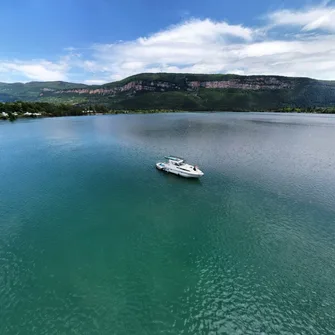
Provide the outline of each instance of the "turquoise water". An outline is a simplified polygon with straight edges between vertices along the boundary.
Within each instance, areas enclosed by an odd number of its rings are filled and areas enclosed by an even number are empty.
[[[335,323],[335,118],[331,116],[228,113],[189,114],[129,115],[23,120],[14,123],[0,122],[0,334],[304,334],[334,334]],[[199,181],[189,180],[157,171],[154,164],[167,154],[182,156],[202,169],[206,175]]]

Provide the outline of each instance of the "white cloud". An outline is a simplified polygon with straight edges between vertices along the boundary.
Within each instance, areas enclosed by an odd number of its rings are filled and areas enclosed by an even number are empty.
[[[191,20],[159,32],[148,37],[141,37],[134,41],[103,45],[97,45],[93,46],[93,59],[82,64],[86,70],[94,72],[100,71],[105,73],[104,77],[108,80],[115,80],[140,72],[166,71],[167,72],[184,72],[183,68],[188,68],[198,64],[195,68],[201,68],[205,71],[215,72],[224,69],[222,62],[222,55],[225,54],[225,47],[228,48],[232,41],[239,42],[251,41],[257,34],[256,30],[238,25],[230,25],[225,22],[215,22],[208,19],[204,20]],[[211,61],[219,58],[221,64],[219,68]],[[205,63],[210,63],[206,67]]]
[[[276,11],[267,15],[267,25],[258,27],[249,27],[242,25],[233,25],[223,21],[219,22],[208,19],[192,19],[167,28],[151,35],[128,41],[120,41],[110,44],[96,44],[85,50],[85,56],[79,53],[77,48],[67,48],[68,53],[57,62],[51,62],[46,60],[26,62],[22,61],[9,61],[0,63],[0,72],[20,74],[30,80],[63,80],[77,78],[88,84],[98,84],[122,79],[130,75],[143,72],[222,73],[253,74],[270,74],[294,76],[306,76],[321,79],[335,79],[335,8],[328,4],[317,7],[302,9],[297,11],[287,10]]]
[[[178,25],[157,33],[147,38],[140,38],[136,41],[141,45],[146,46],[161,44],[164,45],[167,43],[182,43],[190,44],[213,41],[218,41],[228,36],[238,37],[247,40],[251,40],[254,32],[252,29],[244,27],[240,25],[230,25],[225,22],[216,22],[208,19],[202,20],[194,19]]]
[[[68,67],[67,63],[61,62],[55,63],[45,60],[25,61],[15,60],[10,62],[9,61],[0,63],[0,72],[3,72],[9,75],[9,78],[12,75],[16,75],[21,76],[29,80],[44,81],[63,81],[68,79],[67,74]]]
[[[100,69],[102,77],[107,81],[118,80],[133,74],[144,72],[173,72],[214,73],[259,74],[272,74],[292,76],[307,76],[322,79],[335,79],[335,35],[331,33],[312,34],[305,32],[306,27],[302,25],[302,31],[293,30],[281,38],[272,39],[268,36],[281,36],[280,31],[274,29],[267,33],[265,28],[254,28],[232,25],[225,22],[218,23],[207,19],[187,21],[178,26],[174,26],[147,37],[138,38],[137,40],[113,44],[94,45],[92,59],[96,75]],[[279,11],[268,16],[275,24],[279,24]],[[320,15],[334,10],[329,7],[320,9]],[[283,18],[282,23],[286,22],[290,28],[291,21]],[[313,12],[312,18],[318,18],[317,12]],[[306,20],[307,25],[313,20]]]
[[[321,29],[326,31],[335,32],[335,8],[328,6],[320,6],[318,7],[313,7],[301,10],[294,11],[292,10],[281,10],[270,14],[268,18],[273,25],[283,26],[286,25],[297,26],[302,27],[303,31],[312,31],[316,30]]]

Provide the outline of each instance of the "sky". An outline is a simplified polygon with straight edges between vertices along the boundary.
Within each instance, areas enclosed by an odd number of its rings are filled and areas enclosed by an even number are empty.
[[[58,80],[91,84],[99,84],[119,80],[131,75],[144,72],[208,73],[263,74],[310,77],[318,79],[335,80],[335,1],[293,0],[174,0],[166,1],[148,0],[2,0],[0,6],[0,82],[58,81]]]

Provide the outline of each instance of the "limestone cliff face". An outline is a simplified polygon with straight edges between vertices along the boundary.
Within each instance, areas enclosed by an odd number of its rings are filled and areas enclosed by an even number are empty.
[[[87,85],[78,83],[58,82],[48,82],[14,83],[10,84],[0,83],[0,102],[23,101],[34,101],[77,104],[82,105],[91,105],[100,104],[117,109],[154,109],[205,110],[230,110],[247,111],[270,110],[290,106],[308,107],[319,106],[335,106],[335,81],[322,81],[309,78],[259,75],[245,76],[230,74],[203,74],[181,73],[141,73],[124,79],[120,81],[101,85]]]
[[[188,83],[191,88],[202,88],[223,89],[228,89],[230,88],[248,90],[259,90],[264,89],[268,90],[283,89],[291,88],[293,86],[289,83],[280,81],[276,78],[268,77],[258,77],[250,79],[242,80],[238,79],[234,79],[223,81],[203,81],[205,82],[197,81],[192,81]]]
[[[199,90],[200,88],[211,89],[230,89],[253,90],[274,90],[289,89],[294,86],[292,82],[285,80],[281,80],[275,77],[261,77],[239,78],[216,81],[188,81],[186,77],[184,83],[176,83],[161,81],[155,81],[137,80],[131,81],[126,84],[118,86],[116,85],[111,88],[103,85],[99,88],[89,88],[91,87],[84,88],[60,90],[54,90],[47,88],[42,89],[41,95],[53,93],[53,94],[104,95],[114,95],[125,92],[129,93],[157,91],[159,92],[168,91],[176,91],[180,90],[195,91]]]
[[[149,85],[144,85],[142,81],[134,81],[126,84],[125,85],[113,88],[98,88],[92,89],[88,88],[82,89],[76,89],[64,90],[56,91],[53,93],[62,94],[74,94],[72,93],[81,94],[91,94],[108,95],[112,95],[117,93],[133,91],[137,92],[138,91],[153,91],[156,89],[155,85],[147,86]]]

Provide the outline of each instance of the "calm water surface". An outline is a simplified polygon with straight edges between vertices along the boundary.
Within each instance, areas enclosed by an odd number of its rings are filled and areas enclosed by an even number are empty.
[[[331,116],[251,114],[237,113],[191,114],[130,115],[24,120],[13,123],[0,122],[0,335],[29,334],[264,334],[335,334],[335,118]],[[166,154],[181,155],[200,166],[206,175],[198,182],[164,174],[154,168],[154,164]]]

